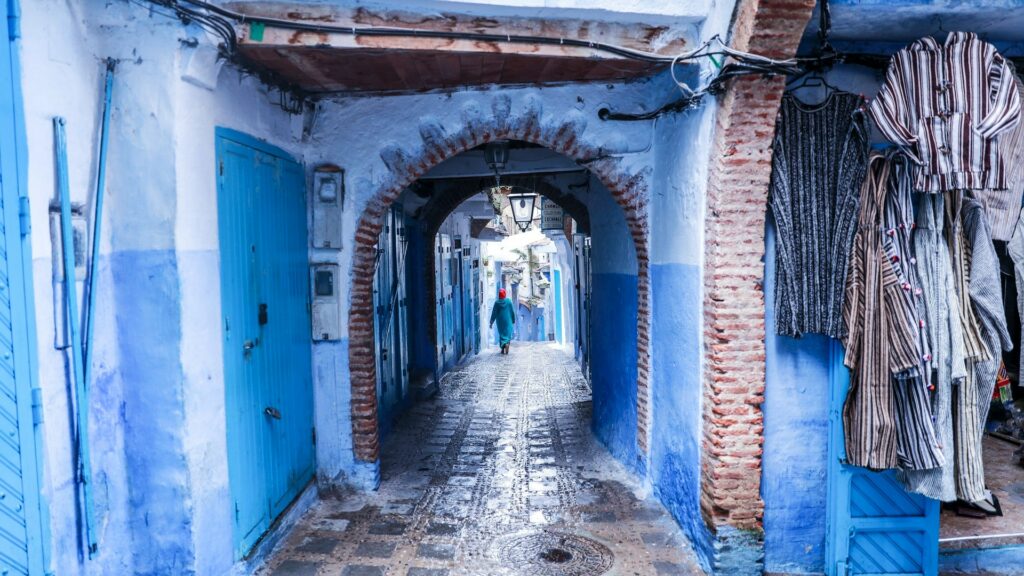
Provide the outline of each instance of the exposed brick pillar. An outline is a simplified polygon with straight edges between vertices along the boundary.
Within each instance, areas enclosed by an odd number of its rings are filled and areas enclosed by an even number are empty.
[[[771,147],[776,117],[786,79],[751,76],[734,81],[720,98],[709,174],[706,226],[704,324],[705,390],[701,506],[703,515],[715,537],[715,570],[725,573],[750,574],[761,572],[763,564],[763,503],[760,492],[765,370],[763,274],[764,238],[767,193],[771,171]],[[815,4],[814,0],[739,0],[729,43],[735,48],[777,58],[793,57]]]

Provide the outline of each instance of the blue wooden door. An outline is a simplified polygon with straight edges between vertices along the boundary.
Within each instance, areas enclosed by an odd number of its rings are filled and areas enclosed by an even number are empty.
[[[473,323],[473,351],[478,354],[481,346],[481,304],[482,292],[479,263],[479,257],[473,261],[472,275],[473,293],[472,307]]]
[[[563,334],[563,323],[562,292],[561,273],[559,269],[555,269],[553,272],[554,296],[553,294],[554,304],[554,328],[555,340],[560,343],[564,341]]]
[[[0,573],[14,575],[43,574],[45,570],[45,516],[40,496],[41,442],[41,407],[32,408],[39,391],[35,386],[34,319],[27,213],[24,133],[20,92],[20,76],[8,19],[9,3],[0,2],[0,21],[5,23],[0,34],[0,171],[0,416],[0,491],[4,496],[0,501]],[[22,220],[20,213],[23,206],[26,211]]]
[[[222,333],[225,373],[229,480],[233,503],[235,554],[243,557],[312,477],[314,470],[311,355],[306,238],[305,186],[302,167],[281,151],[235,131],[217,129],[218,207],[222,302]]]
[[[444,295],[443,262],[444,254],[440,234],[436,234],[434,242],[434,274],[435,300],[433,304],[434,308],[435,332],[435,351],[436,355],[435,366],[435,378],[439,379],[444,371],[444,348],[445,338],[443,317],[444,311]]]
[[[846,465],[842,416],[842,408],[849,385],[849,371],[843,364],[842,346],[833,341],[831,355],[828,512],[826,551],[826,573],[830,576],[932,576],[937,575],[939,523],[939,505],[937,501],[906,492],[897,481],[893,471],[875,472],[862,468]]]
[[[404,208],[398,204],[394,204],[397,252],[399,256],[396,266],[395,276],[396,280],[396,291],[395,304],[397,308],[394,332],[395,336],[397,385],[399,397],[404,400],[408,398],[409,386],[409,365],[407,277],[408,234],[405,219]]]

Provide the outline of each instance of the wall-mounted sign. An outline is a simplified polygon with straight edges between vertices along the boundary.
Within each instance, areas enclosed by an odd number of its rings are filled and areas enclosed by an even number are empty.
[[[542,230],[564,230],[564,210],[557,204],[545,197],[542,204],[541,227]]]

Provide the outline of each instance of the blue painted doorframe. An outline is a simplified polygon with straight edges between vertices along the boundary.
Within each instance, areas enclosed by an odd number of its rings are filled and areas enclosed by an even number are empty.
[[[219,231],[229,477],[235,523],[234,540],[236,557],[244,557],[274,521],[310,481],[314,472],[312,385],[305,180],[303,168],[281,150],[238,132],[218,127],[216,137]]]
[[[0,43],[0,186],[0,220],[2,224],[0,270],[0,338],[0,391],[0,411],[4,416],[0,421],[0,458],[3,462],[0,478],[5,496],[0,504],[0,572],[13,575],[40,575],[45,573],[48,562],[48,534],[45,505],[41,497],[42,441],[42,411],[40,390],[37,386],[36,336],[35,332],[27,187],[27,159],[17,48],[18,24],[17,1],[0,2],[0,22],[7,22]]]
[[[849,386],[849,373],[843,362],[843,348],[837,341],[832,341],[830,353],[830,384],[828,494],[826,551],[826,575],[831,576],[935,576],[938,571],[939,507],[937,501],[906,492],[897,481],[892,471],[876,472],[846,464],[842,409]]]

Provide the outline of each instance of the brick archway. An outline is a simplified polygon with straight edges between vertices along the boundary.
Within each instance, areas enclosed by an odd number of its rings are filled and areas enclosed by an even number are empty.
[[[529,99],[522,110],[513,113],[510,97],[493,97],[489,112],[466,115],[456,130],[449,132],[436,119],[425,117],[418,126],[421,139],[412,149],[390,144],[382,150],[381,157],[389,171],[386,181],[375,189],[364,208],[355,233],[349,313],[349,364],[352,393],[351,407],[354,454],[359,461],[376,462],[380,452],[377,409],[372,287],[376,244],[386,212],[403,190],[437,164],[462,152],[494,140],[519,140],[542,146],[571,158],[589,169],[603,184],[623,211],[636,250],[638,291],[637,362],[637,442],[641,453],[647,452],[649,353],[649,282],[647,193],[649,170],[636,173],[626,171],[618,159],[602,156],[600,144],[587,141],[585,118],[579,115],[561,116],[557,120],[543,116],[539,99]]]

